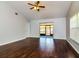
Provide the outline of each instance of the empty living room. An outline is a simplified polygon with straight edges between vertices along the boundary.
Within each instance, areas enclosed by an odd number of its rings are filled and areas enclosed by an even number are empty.
[[[40,1],[31,1],[27,0],[29,1],[0,1],[0,58],[79,58],[79,1],[51,1],[53,0],[44,1],[38,0]]]

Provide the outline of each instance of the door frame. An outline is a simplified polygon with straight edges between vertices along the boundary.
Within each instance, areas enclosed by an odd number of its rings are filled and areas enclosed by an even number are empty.
[[[55,26],[54,28],[54,22],[42,22],[40,23],[39,24],[39,37],[40,35],[40,25],[43,24],[49,24],[53,25],[53,32],[52,36],[54,37],[54,30]],[[46,32],[45,31],[45,33],[46,33]],[[51,36],[51,35],[50,34],[50,36]]]

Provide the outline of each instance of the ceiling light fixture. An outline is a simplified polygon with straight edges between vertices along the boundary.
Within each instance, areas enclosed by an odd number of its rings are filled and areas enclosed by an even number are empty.
[[[45,8],[45,6],[41,6],[40,3],[40,1],[38,1],[33,4],[29,3],[27,4],[33,6],[29,9],[33,9],[39,11],[40,11],[40,8]]]

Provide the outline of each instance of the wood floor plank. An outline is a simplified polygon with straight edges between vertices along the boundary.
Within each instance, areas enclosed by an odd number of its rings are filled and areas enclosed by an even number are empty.
[[[79,53],[78,55],[76,52],[66,40],[57,39],[47,38],[41,38],[43,39],[39,38],[27,38],[16,42],[1,46],[0,47],[0,58],[78,58],[79,57]]]

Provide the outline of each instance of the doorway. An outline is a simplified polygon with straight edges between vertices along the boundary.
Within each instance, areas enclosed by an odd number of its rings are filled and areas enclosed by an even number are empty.
[[[54,28],[53,24],[47,24],[49,23],[45,24],[46,23],[42,24],[44,23],[40,24],[40,36],[53,36],[53,26]]]

